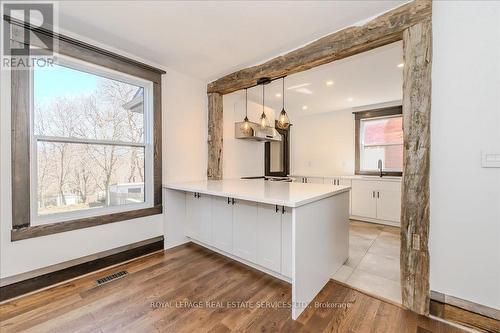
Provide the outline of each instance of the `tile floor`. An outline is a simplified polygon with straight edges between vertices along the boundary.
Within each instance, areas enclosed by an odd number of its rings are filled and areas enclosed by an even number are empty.
[[[334,274],[333,278],[351,286],[396,302],[401,304],[400,267],[400,228],[358,221],[350,221],[349,232],[349,257],[345,264]]]

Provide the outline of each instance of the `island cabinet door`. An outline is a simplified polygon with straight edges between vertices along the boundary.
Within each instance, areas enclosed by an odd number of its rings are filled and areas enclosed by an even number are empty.
[[[199,239],[200,233],[201,210],[200,203],[199,199],[196,197],[195,193],[190,192],[186,192],[186,223],[185,234],[189,237],[195,239]]]
[[[189,191],[186,195],[186,235],[196,240],[209,244],[211,244],[212,225],[211,206],[211,197],[207,195],[191,193]]]
[[[257,236],[257,263],[262,266],[278,273],[281,271],[281,242],[282,232],[281,228],[282,212],[282,207],[280,206],[258,203]]]
[[[352,188],[351,192],[352,206],[352,215],[357,216],[368,217],[373,218],[377,218],[377,209],[376,188],[372,181],[356,180],[352,180]]]
[[[258,208],[257,203],[248,201],[236,200],[233,206],[233,254],[243,259],[253,262],[257,262],[257,220]]]
[[[229,253],[233,253],[233,206],[231,200],[225,197],[213,197],[212,202],[212,236],[213,246]]]
[[[199,231],[199,240],[207,244],[212,245],[212,196],[207,195],[203,194],[199,194],[198,196],[200,215],[199,226],[200,224]]]
[[[282,247],[281,270],[281,274],[287,277],[292,278],[292,212],[292,208],[285,207],[285,210],[282,216],[282,224],[281,222],[282,230]]]

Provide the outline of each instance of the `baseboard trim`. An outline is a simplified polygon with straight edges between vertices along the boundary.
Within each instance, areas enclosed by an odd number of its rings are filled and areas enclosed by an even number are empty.
[[[500,311],[489,307],[438,292],[431,291],[430,310],[430,314],[437,317],[485,332],[500,332]]]
[[[0,288],[0,302],[41,289],[111,266],[164,249],[164,236],[159,236],[150,239],[109,250],[81,258],[65,262],[42,269],[20,274],[9,278],[2,279],[2,285]]]
[[[349,218],[350,220],[354,220],[372,223],[383,225],[391,226],[396,227],[400,227],[400,223],[398,222],[389,221],[376,219],[371,218],[367,217],[358,216],[354,215],[350,215]]]

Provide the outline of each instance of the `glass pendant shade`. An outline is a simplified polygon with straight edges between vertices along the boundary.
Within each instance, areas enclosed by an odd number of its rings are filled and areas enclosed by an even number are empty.
[[[240,127],[241,129],[244,133],[249,133],[247,132],[251,131],[251,127],[248,117],[245,117],[244,121],[241,125]]]
[[[277,124],[280,129],[287,129],[290,123],[289,120],[288,116],[285,110],[283,108],[279,116]]]
[[[277,125],[278,128],[282,129],[286,129],[290,126],[290,122],[287,114],[284,107],[284,100],[285,96],[284,85],[284,78],[283,76],[282,83],[282,110],[278,118]]]
[[[265,128],[269,126],[269,124],[268,119],[265,113],[266,112],[263,112],[260,119],[260,126],[263,128]]]

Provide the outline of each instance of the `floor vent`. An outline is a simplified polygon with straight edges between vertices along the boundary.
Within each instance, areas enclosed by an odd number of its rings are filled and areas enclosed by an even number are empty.
[[[97,286],[101,286],[102,285],[110,282],[123,277],[127,275],[129,273],[126,271],[121,271],[114,273],[97,280],[96,279]]]

